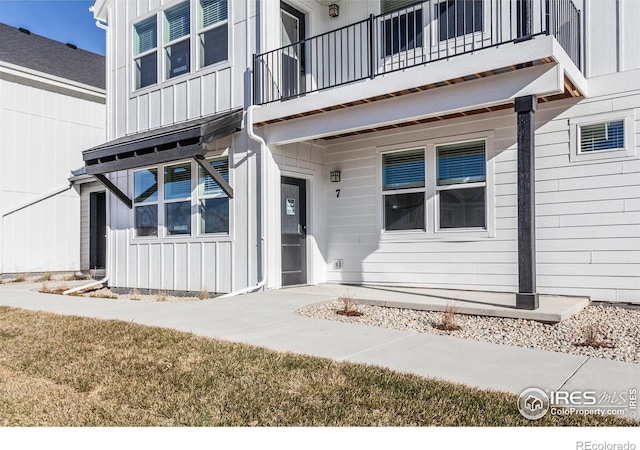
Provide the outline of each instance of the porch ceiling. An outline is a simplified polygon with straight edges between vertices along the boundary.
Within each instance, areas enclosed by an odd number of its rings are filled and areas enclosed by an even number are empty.
[[[508,109],[513,110],[514,106],[514,102],[510,101],[501,104],[440,115],[433,116],[421,119],[406,121],[383,126],[354,131],[346,133],[336,134],[324,137],[323,140],[330,140],[382,131],[428,123],[469,116],[495,111]],[[565,79],[565,89],[563,93],[559,94],[543,96],[538,98],[538,103],[542,103],[574,97],[581,97],[580,93],[570,80]]]
[[[435,85],[427,85],[421,89],[401,91],[360,102],[345,103],[330,110],[318,110],[300,116],[296,115],[286,120],[279,120],[264,124],[264,134],[270,144],[282,144],[311,139],[332,139],[409,126],[513,108],[514,98],[533,94],[542,102],[571,97],[580,97],[582,94],[560,65],[552,62],[541,61],[535,64],[526,64],[488,73],[480,73],[472,79],[455,79]]]

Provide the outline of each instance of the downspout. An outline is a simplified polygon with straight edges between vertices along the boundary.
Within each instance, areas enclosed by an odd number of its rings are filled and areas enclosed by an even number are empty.
[[[252,104],[247,108],[246,115],[245,128],[250,139],[260,144],[260,182],[257,186],[257,196],[260,200],[260,206],[258,210],[260,221],[259,231],[257,237],[260,246],[259,261],[256,266],[261,268],[261,278],[256,285],[222,295],[216,298],[226,298],[244,294],[256,291],[264,287],[266,283],[265,237],[264,233],[266,221],[265,219],[266,185],[266,165],[265,156],[267,145],[263,138],[256,134],[253,125],[253,109],[260,107]],[[247,22],[247,28],[246,40],[247,50],[247,67],[252,67],[250,58],[252,54],[250,46],[251,44],[249,26],[250,21],[249,12],[250,11],[249,4],[250,0],[246,0]]]
[[[244,294],[256,291],[264,287],[266,282],[266,259],[264,254],[265,250],[265,237],[264,233],[266,220],[265,215],[266,190],[264,185],[266,182],[266,173],[265,154],[267,145],[263,138],[256,134],[253,127],[253,110],[259,106],[252,105],[248,107],[246,115],[246,128],[248,137],[252,140],[260,144],[261,148],[260,155],[260,182],[257,186],[258,193],[257,196],[260,200],[259,214],[260,218],[260,224],[258,238],[260,245],[259,260],[257,267],[261,267],[261,278],[256,285],[252,286],[226,294],[222,295],[216,298],[226,298]]]

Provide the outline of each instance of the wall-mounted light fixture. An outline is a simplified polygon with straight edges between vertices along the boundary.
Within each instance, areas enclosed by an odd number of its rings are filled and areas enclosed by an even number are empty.
[[[339,183],[341,180],[341,172],[336,170],[337,171],[331,171],[330,174],[330,181],[333,183]]]
[[[329,14],[331,18],[335,18],[339,16],[339,5],[335,4],[337,3],[333,3],[329,5]]]

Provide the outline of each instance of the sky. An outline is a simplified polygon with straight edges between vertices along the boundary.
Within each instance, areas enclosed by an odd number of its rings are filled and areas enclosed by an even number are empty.
[[[89,10],[94,0],[0,0],[0,22],[11,26],[25,28],[36,34],[65,43],[71,43],[82,49],[103,55],[105,54],[105,31],[95,26],[93,15]]]

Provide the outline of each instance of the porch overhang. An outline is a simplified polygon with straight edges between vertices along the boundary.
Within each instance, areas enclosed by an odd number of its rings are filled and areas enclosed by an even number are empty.
[[[357,107],[388,101],[441,91],[455,85],[456,90],[487,79],[509,80],[509,85],[504,87],[497,81],[492,87],[496,94],[508,100],[509,105],[504,108],[513,108],[514,98],[524,95],[535,94],[542,102],[566,96],[588,97],[588,83],[584,76],[554,37],[543,35],[523,42],[509,43],[467,54],[458,55],[451,58],[409,68],[377,77],[347,84],[326,90],[324,95],[313,94],[260,106],[254,113],[255,126],[266,126],[303,118],[348,110],[349,115],[355,116]],[[562,80],[557,86],[550,86],[548,76],[537,81],[530,78],[537,68],[544,67],[539,74],[547,73],[551,65],[556,67],[556,80]],[[526,84],[521,85],[518,91],[508,91],[520,77]],[[433,113],[446,114],[451,111],[444,109]],[[487,104],[478,104],[477,108],[484,108]],[[474,109],[472,104],[467,109]]]
[[[575,91],[574,86],[568,84],[561,66],[551,62],[505,73],[438,88],[340,109],[321,114],[302,117],[268,124],[263,127],[267,141],[271,144],[283,144],[312,139],[329,139],[425,123],[504,109],[512,109],[515,98],[535,94],[539,99],[548,98],[577,96],[566,91]]]
[[[242,129],[243,113],[242,107],[230,111],[158,129],[123,137],[92,148],[83,152],[86,174],[95,176],[99,181],[128,207],[132,207],[132,200],[107,178],[107,173],[153,165],[161,164],[184,159],[193,158],[203,169],[207,171],[229,197],[233,199],[233,190],[213,166],[206,161],[205,156],[210,149],[209,145],[217,140],[230,135]]]

